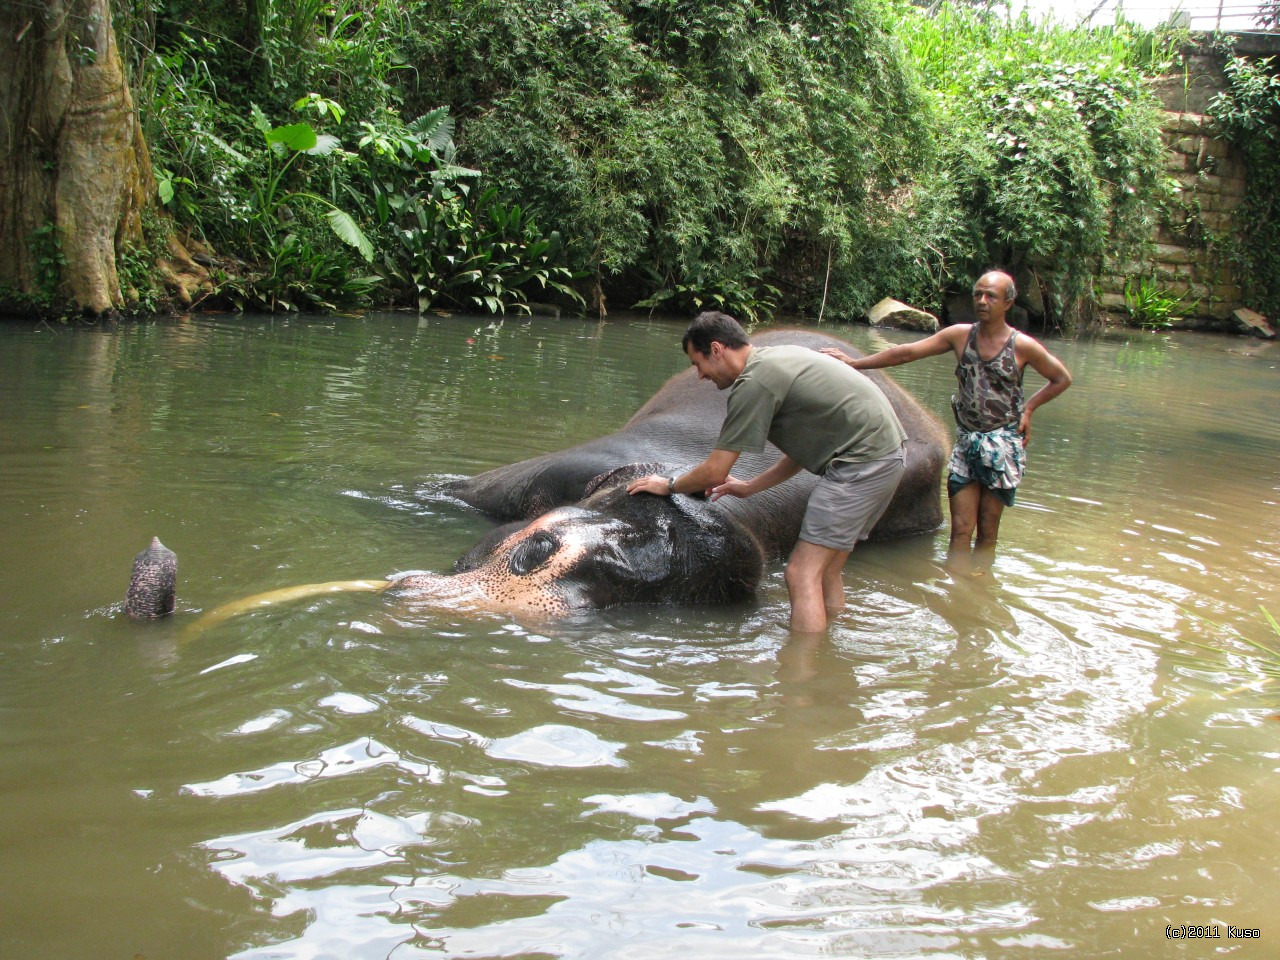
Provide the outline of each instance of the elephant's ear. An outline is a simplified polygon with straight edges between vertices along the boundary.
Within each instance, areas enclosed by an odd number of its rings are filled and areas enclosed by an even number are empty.
[[[588,482],[583,493],[582,499],[586,499],[598,491],[610,486],[627,483],[634,479],[651,474],[665,474],[671,469],[669,465],[654,462],[623,465],[598,475]]]

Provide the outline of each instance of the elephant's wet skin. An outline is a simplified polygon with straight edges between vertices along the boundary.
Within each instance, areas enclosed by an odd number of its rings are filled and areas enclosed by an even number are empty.
[[[453,574],[408,573],[389,580],[360,580],[292,586],[237,600],[207,612],[187,630],[192,637],[228,619],[274,605],[336,592],[387,592],[412,608],[502,612],[541,619],[632,603],[679,604],[720,604],[750,600],[763,574],[764,552],[754,535],[732,517],[695,497],[628,496],[626,482],[661,466],[650,463],[627,466],[596,479],[583,502],[554,510],[533,521],[508,525],[461,557]]]
[[[482,512],[502,521],[528,520],[586,497],[593,479],[623,464],[650,461],[671,465],[672,470],[683,470],[701,461],[715,441],[726,410],[724,395],[709,383],[701,383],[691,368],[673,377],[618,431],[574,447],[500,467],[452,485],[449,492]],[[871,534],[873,541],[931,532],[942,524],[941,472],[950,448],[950,434],[940,421],[894,382],[876,370],[867,374],[884,392],[907,433],[906,468],[890,506]],[[818,478],[803,471],[786,482],[747,499],[722,499],[714,507],[733,517],[755,534],[769,560],[785,557],[796,543],[807,500]],[[856,348],[836,338],[807,330],[774,330],[751,337],[755,345],[795,344],[816,349],[833,346],[852,356],[862,356]],[[752,476],[765,470],[780,454],[770,445],[763,454],[743,454],[734,470],[740,476]]]
[[[177,559],[175,554],[161,543],[158,537],[153,537],[151,544],[136,555],[123,609],[128,616],[136,620],[158,619],[174,612],[176,601]]]
[[[552,616],[631,603],[714,604],[747,600],[753,596],[763,571],[764,553],[758,541],[743,525],[705,501],[690,497],[633,497],[626,494],[625,482],[654,468],[652,463],[625,467],[600,478],[595,491],[576,505],[557,508],[530,522],[501,528],[501,536],[491,545],[487,540],[460,559],[454,577],[411,574],[395,580],[391,589],[397,594],[438,604],[442,589],[466,605],[540,616]]]
[[[543,617],[628,604],[712,604],[744,601],[754,596],[766,561],[786,555],[796,542],[805,505],[817,477],[804,473],[746,500],[713,503],[683,495],[668,497],[626,494],[627,480],[650,473],[671,474],[699,461],[714,441],[725,412],[723,395],[687,370],[669,380],[620,430],[587,444],[489,471],[454,486],[452,492],[465,502],[500,520],[514,521],[496,529],[460,558],[452,575],[409,573],[390,580],[349,581],[291,587],[230,603],[200,618],[206,625],[265,606],[335,591],[388,591],[412,606],[501,612]],[[871,378],[885,391],[907,433],[906,472],[872,539],[934,531],[941,523],[940,478],[950,441],[947,431],[905,391],[874,371]],[[857,350],[842,341],[808,331],[771,331],[752,339],[757,344],[795,343],[815,349],[831,345],[851,354]],[[745,475],[765,469],[779,453],[771,447],[763,455],[745,454],[739,462]]]

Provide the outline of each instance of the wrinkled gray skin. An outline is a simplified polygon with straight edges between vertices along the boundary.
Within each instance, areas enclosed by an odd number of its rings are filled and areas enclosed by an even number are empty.
[[[228,604],[204,617],[209,624],[271,603],[340,590],[388,590],[411,605],[548,617],[630,603],[708,604],[746,600],[754,594],[766,560],[786,555],[794,545],[815,477],[805,472],[772,489],[746,499],[725,498],[715,503],[684,495],[669,497],[626,494],[626,483],[636,475],[680,473],[703,460],[711,450],[725,413],[725,395],[690,369],[672,378],[617,432],[570,449],[499,468],[451,486],[451,493],[495,518],[512,521],[491,532],[457,562],[455,575],[410,574],[389,581],[352,581],[287,588]],[[906,471],[888,511],[873,532],[873,538],[899,537],[933,530],[941,524],[940,477],[949,439],[941,424],[892,382],[874,371],[869,375],[886,392],[909,436]],[[176,565],[165,561],[158,540],[138,558],[126,608],[132,616],[157,616],[172,610]],[[805,331],[773,331],[752,339],[757,344],[794,343],[812,347],[835,346],[854,356],[858,351],[839,340]],[[741,478],[753,476],[774,462],[779,453],[771,447],[762,455],[742,455],[733,473]]]
[[[136,555],[124,607],[125,612],[133,619],[142,620],[156,619],[171,614],[175,610],[176,595],[177,558],[175,554],[161,543],[158,538],[154,537],[149,547]]]
[[[593,478],[622,464],[644,461],[670,465],[664,472],[682,472],[703,461],[712,449],[725,413],[727,395],[689,369],[673,377],[616,433],[564,450],[495,469],[452,485],[450,493],[496,519],[516,522],[498,530],[458,562],[461,570],[483,558],[485,549],[549,510],[581,500]],[[872,539],[890,539],[932,531],[943,523],[939,482],[950,444],[948,432],[932,414],[878,370],[866,373],[887,395],[908,435],[905,472],[888,510],[872,532]],[[787,482],[748,498],[724,497],[708,508],[723,511],[753,533],[768,560],[787,556],[797,539],[807,499],[818,478],[804,470]],[[842,340],[809,331],[776,329],[751,338],[754,345],[797,344],[817,349],[832,345],[855,357],[863,354]],[[763,454],[742,454],[732,473],[746,480],[772,465],[780,453],[770,444]]]
[[[763,550],[751,532],[723,511],[695,497],[632,497],[625,492],[629,480],[663,468],[660,463],[630,464],[594,479],[580,503],[551,510],[535,520],[495,531],[458,561],[458,574],[411,573],[389,580],[328,582],[281,588],[228,603],[203,615],[190,629],[193,635],[227,619],[272,605],[335,592],[388,591],[411,608],[498,612],[542,619],[629,603],[712,604],[747,600],[753,596],[763,571]],[[166,575],[170,610],[172,606],[174,564],[156,565],[146,551],[140,554],[129,598],[156,595],[157,582]]]
[[[752,533],[733,517],[702,499],[681,495],[673,497],[631,496],[625,491],[628,481],[663,468],[659,463],[630,464],[594,479],[580,502],[550,510],[534,520],[497,529],[456,562],[456,575],[411,574],[394,580],[390,589],[399,596],[433,605],[493,609],[542,617],[631,603],[710,604],[743,601],[753,596],[763,571],[763,549]]]

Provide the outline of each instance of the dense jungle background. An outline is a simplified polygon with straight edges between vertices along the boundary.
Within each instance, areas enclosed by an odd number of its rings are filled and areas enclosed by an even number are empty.
[[[310,311],[392,305],[489,311],[725,308],[748,322],[783,310],[826,319],[854,319],[887,295],[933,310],[986,266],[1004,265],[1034,287],[1043,325],[1064,328],[1090,319],[1093,277],[1101,256],[1137,256],[1172,203],[1150,79],[1177,70],[1187,35],[1120,22],[1102,30],[1039,24],[984,6],[860,0],[257,0],[11,0],[0,12],[0,107],[6,120],[0,170],[0,303],[9,312],[58,316],[151,313],[171,305]],[[1215,239],[1249,277],[1251,303],[1273,314],[1280,300],[1280,218],[1271,215],[1280,182],[1280,82],[1270,61],[1231,60],[1233,90],[1214,107],[1224,135],[1242,144],[1252,168],[1251,235]]]

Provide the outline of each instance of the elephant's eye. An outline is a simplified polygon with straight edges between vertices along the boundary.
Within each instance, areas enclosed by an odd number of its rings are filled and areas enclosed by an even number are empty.
[[[559,545],[555,538],[543,531],[532,535],[520,543],[512,550],[509,561],[509,569],[514,574],[520,576],[530,573],[542,565],[555,553]]]

